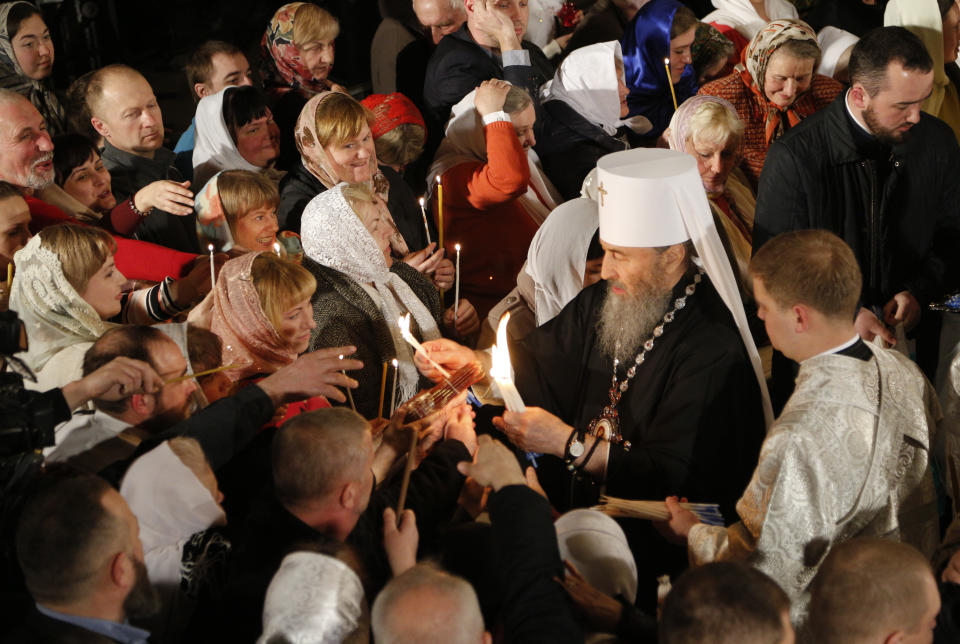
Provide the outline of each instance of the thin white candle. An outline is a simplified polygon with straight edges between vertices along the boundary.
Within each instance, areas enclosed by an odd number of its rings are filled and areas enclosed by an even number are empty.
[[[214,259],[214,244],[208,244],[209,260],[210,266],[211,286],[212,290],[216,281]]]
[[[454,326],[456,329],[456,324],[458,316],[459,295],[460,277],[460,258],[461,246],[459,243],[455,245],[456,256],[455,277],[454,317]]]
[[[507,337],[507,326],[511,314],[507,312],[500,319],[497,332],[497,342],[492,348],[492,367],[489,374],[494,378],[500,391],[505,405],[508,411],[521,412],[525,411],[525,406],[521,397],[513,382]]]
[[[450,379],[450,373],[433,360],[422,346],[410,332],[410,315],[408,312],[405,316],[401,316],[398,320],[398,325],[400,329],[403,339],[415,349],[415,353],[418,351],[423,353],[424,357],[441,373],[444,378]]]
[[[345,387],[345,389],[350,406],[353,411],[356,412],[356,407],[352,396],[352,392],[350,387]],[[339,360],[343,360],[345,355],[339,355]],[[341,373],[346,376],[345,370],[341,370]]]
[[[390,410],[390,417],[392,417],[396,407],[396,400],[398,385],[398,359],[392,359],[393,375],[393,382],[391,399]]]
[[[419,197],[419,204],[421,209],[427,242],[428,246],[431,242],[431,237],[428,224],[428,220],[425,211],[425,201],[424,197]]]

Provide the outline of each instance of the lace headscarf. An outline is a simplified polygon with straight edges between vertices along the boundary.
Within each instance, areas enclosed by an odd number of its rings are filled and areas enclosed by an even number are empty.
[[[564,203],[557,207],[538,230],[531,243],[525,268],[526,273],[533,279],[535,286],[535,310],[537,326],[541,326],[553,318],[582,290],[587,254],[591,240],[599,225],[597,203],[588,198],[577,198]]]
[[[251,274],[253,262],[260,253],[250,252],[225,263],[217,277],[216,286],[190,316],[190,322],[208,329],[220,337],[223,345],[222,361],[224,365],[249,362],[249,366],[224,372],[234,381],[258,374],[270,374],[294,361],[298,354],[288,347],[263,311]]]
[[[564,60],[551,80],[541,88],[541,97],[544,102],[555,100],[563,101],[590,122],[600,127],[609,135],[614,136],[621,124],[617,61],[622,62],[621,45],[616,40],[582,47],[571,52]]]
[[[475,105],[476,90],[472,90],[451,109],[451,116],[446,126],[445,135],[429,171],[428,184],[430,191],[436,184],[436,180],[450,169],[462,163],[471,162],[487,163],[485,128]],[[526,193],[517,199],[526,212],[538,225],[542,223],[550,212],[563,201],[561,197],[542,169],[539,158],[532,147],[526,153],[530,174],[530,180]]]
[[[151,584],[156,585],[180,584],[183,546],[192,535],[216,525],[226,525],[227,518],[222,508],[192,470],[186,466],[166,441],[134,461],[124,476],[119,490],[139,522],[140,537]]]
[[[294,21],[297,10],[306,3],[302,2],[293,2],[281,6],[274,14],[265,32],[261,42],[262,53],[261,76],[265,88],[275,94],[282,94],[295,89],[303,90],[308,95],[330,89],[330,85],[327,79],[317,80],[303,61],[298,47],[294,42]]]
[[[11,2],[0,4],[0,88],[9,89],[17,92],[28,98],[44,118],[52,136],[66,131],[66,122],[64,109],[55,95],[44,80],[34,80],[25,75],[16,57],[11,40],[12,36],[8,31],[8,17],[11,10],[18,4],[26,5],[36,9],[30,2]]]
[[[765,142],[768,144],[782,135],[784,130],[782,120],[785,115],[791,128],[796,125],[804,118],[796,109],[797,100],[787,108],[783,108],[767,99],[764,87],[766,69],[770,59],[775,52],[789,40],[812,41],[820,49],[816,34],[810,26],[799,20],[782,19],[773,21],[756,33],[753,39],[742,53],[742,61],[734,68],[743,81],[765,109]]]
[[[263,611],[263,632],[256,644],[280,641],[307,644],[341,644],[359,627],[364,608],[364,592],[358,576],[346,564],[331,556],[312,552],[294,552],[285,557],[267,589]]]
[[[401,277],[389,270],[384,255],[362,221],[343,196],[341,184],[315,197],[305,208],[301,228],[302,242],[306,255],[320,264],[339,271],[361,284],[371,284],[379,295],[377,304],[391,334],[399,364],[401,400],[410,399],[417,391],[419,374],[414,364],[412,351],[401,335],[397,321],[405,312],[409,312],[419,327],[422,340],[438,339],[440,334],[431,312]]]
[[[75,344],[95,341],[113,325],[102,320],[94,308],[80,296],[64,275],[62,265],[56,253],[42,246],[40,235],[36,235],[21,249],[15,253],[14,260],[17,270],[12,284],[9,307],[17,312],[26,330],[29,346],[28,350],[20,356],[29,367],[35,371],[41,370],[51,358],[62,350]]]
[[[328,156],[316,133],[316,118],[317,112],[322,102],[335,93],[329,91],[319,93],[311,98],[302,109],[295,128],[295,139],[297,148],[301,155],[301,160],[305,168],[328,189],[332,188],[343,180],[338,177]],[[388,196],[389,186],[387,179],[379,169],[375,153],[371,155],[370,159],[372,178],[365,183],[386,201]]]
[[[224,170],[247,170],[259,173],[265,169],[249,162],[240,153],[223,116],[223,103],[226,91],[233,89],[232,86],[199,100],[196,111],[196,124],[195,145],[192,157],[194,171],[193,184],[199,186],[203,185],[215,174]]]

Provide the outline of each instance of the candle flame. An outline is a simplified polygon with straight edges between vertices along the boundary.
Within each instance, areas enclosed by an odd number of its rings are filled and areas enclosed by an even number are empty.
[[[398,367],[398,361],[395,357],[391,362],[393,367],[396,368]]]
[[[489,374],[498,380],[511,380],[511,367],[507,337],[507,327],[510,317],[510,313],[506,312],[500,319],[497,331],[497,342],[492,348],[492,367]]]
[[[461,249],[461,246],[459,243],[455,245],[455,249],[458,253]]]
[[[209,252],[213,252],[214,248],[214,246],[212,243],[207,246]]]
[[[338,357],[339,360],[343,360],[344,359],[344,355],[342,354],[341,353]]]
[[[397,323],[401,331],[401,334],[405,339],[409,336],[411,336],[410,329],[410,314],[408,313],[405,315],[400,317]]]
[[[670,60],[669,58],[665,58],[664,61],[665,65],[669,65],[670,64]]]
[[[436,176],[436,180],[437,184],[441,184],[441,178],[438,174],[438,176]]]
[[[424,207],[425,203],[425,199],[422,197],[419,198],[419,203],[422,209]]]

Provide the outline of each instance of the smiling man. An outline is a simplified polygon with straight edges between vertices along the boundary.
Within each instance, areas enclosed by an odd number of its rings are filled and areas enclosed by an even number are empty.
[[[540,453],[538,474],[552,504],[560,510],[594,505],[603,486],[607,495],[648,500],[668,489],[698,501],[718,503],[729,517],[755,463],[765,426],[757,354],[746,327],[746,319],[692,157],[678,152],[644,149],[613,153],[598,161],[599,237],[605,251],[601,282],[584,289],[554,319],[509,348],[517,386],[527,406],[525,413],[507,412],[495,423],[518,449]],[[651,581],[638,592],[642,606],[653,607],[656,575],[678,572],[686,566],[686,554],[663,543],[648,524],[628,520],[622,524],[636,558],[640,579]],[[449,369],[484,357],[444,339],[424,343],[432,358]],[[418,365],[431,379],[437,375],[417,354]],[[707,269],[693,260],[696,247]]]
[[[826,108],[807,119],[771,146],[759,184],[753,240],[754,250],[779,233],[806,228],[822,228],[836,233],[852,248],[864,278],[856,322],[857,332],[867,341],[878,335],[894,343],[893,327],[901,323],[908,332],[918,325],[918,351],[921,356],[938,342],[939,328],[929,328],[936,315],[923,313],[929,302],[954,286],[957,275],[956,252],[960,239],[960,149],[950,127],[940,120],[921,112],[921,103],[930,95],[934,80],[933,63],[921,40],[902,27],[887,27],[871,31],[858,42],[850,57],[851,87]],[[775,399],[784,400],[793,386],[790,365],[774,362]],[[931,374],[931,365],[920,365]]]
[[[150,84],[139,72],[127,66],[118,64],[108,66],[96,71],[91,78],[87,90],[86,99],[94,129],[106,139],[102,157],[105,167],[111,172],[114,195],[120,202],[132,196],[148,184],[162,180],[178,181],[184,189],[190,187],[174,166],[175,154],[163,146],[164,129],[161,110]],[[157,210],[137,228],[135,237],[185,252],[199,252],[194,213],[180,216]],[[192,207],[192,199],[184,195],[184,204]]]

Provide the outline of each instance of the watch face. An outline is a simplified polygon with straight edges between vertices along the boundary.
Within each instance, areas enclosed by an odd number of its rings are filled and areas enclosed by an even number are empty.
[[[581,441],[575,439],[571,444],[569,450],[570,455],[575,458],[582,456],[585,450],[584,445]]]

